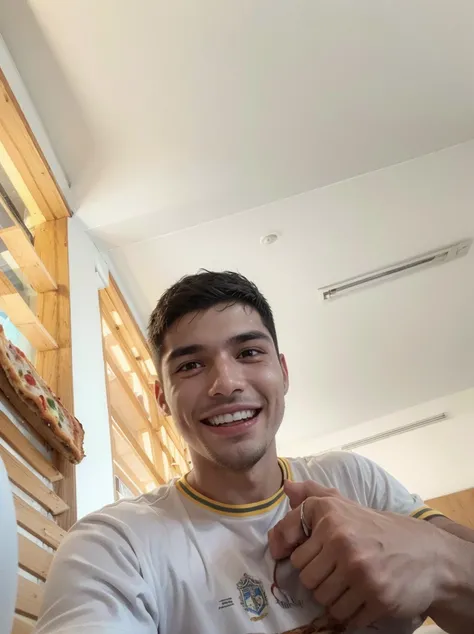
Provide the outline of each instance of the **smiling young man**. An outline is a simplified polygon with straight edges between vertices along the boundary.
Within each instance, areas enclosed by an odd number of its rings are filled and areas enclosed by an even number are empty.
[[[353,454],[338,453],[293,460],[276,458],[275,435],[283,419],[288,372],[284,357],[280,354],[271,308],[254,284],[234,272],[205,272],[180,280],[161,297],[150,321],[150,339],[160,378],[156,396],[163,410],[172,416],[190,448],[193,464],[191,472],[184,478],[134,500],[123,500],[83,519],[73,529],[58,551],[48,583],[38,634],[265,634],[335,632],[411,634],[428,614],[451,634],[474,632],[474,544],[474,533],[433,511],[374,463]]]

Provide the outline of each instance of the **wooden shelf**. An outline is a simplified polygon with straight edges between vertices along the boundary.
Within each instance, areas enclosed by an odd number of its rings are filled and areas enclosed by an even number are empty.
[[[57,290],[57,285],[53,277],[42,262],[33,245],[20,227],[16,226],[0,230],[0,238],[5,244],[8,250],[18,265],[23,275],[31,286],[40,293]]]

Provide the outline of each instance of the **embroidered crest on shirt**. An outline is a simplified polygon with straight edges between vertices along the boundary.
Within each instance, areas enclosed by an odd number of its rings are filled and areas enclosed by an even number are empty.
[[[245,573],[236,585],[239,592],[240,603],[244,609],[249,615],[252,621],[257,621],[266,617],[268,613],[266,610],[268,607],[268,602],[264,587],[262,582],[250,576]]]

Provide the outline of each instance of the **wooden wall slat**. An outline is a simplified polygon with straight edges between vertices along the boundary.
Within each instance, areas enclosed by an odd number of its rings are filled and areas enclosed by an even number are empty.
[[[20,455],[33,467],[42,475],[52,482],[60,481],[64,477],[32,444],[10,420],[6,414],[0,411],[0,436]]]
[[[46,268],[35,250],[33,245],[28,237],[20,226],[13,226],[0,230],[0,238],[5,244],[8,250],[15,260],[21,269],[22,274],[33,288],[38,292],[45,292],[53,290],[57,290],[56,282]]]
[[[157,470],[143,448],[141,446],[130,431],[127,426],[113,406],[111,406],[111,410],[110,412],[115,422],[115,424],[147,469],[152,477],[157,483],[164,484],[166,483],[162,475]],[[150,426],[150,434],[154,433]]]
[[[120,463],[118,459],[114,459],[113,463],[117,474],[120,479],[134,495],[139,496],[142,492],[137,483],[133,480],[134,474],[130,473],[126,465]]]
[[[17,522],[20,526],[53,548],[57,549],[60,543],[66,535],[66,531],[61,528],[53,521],[43,515],[26,502],[15,495],[14,500]]]
[[[54,515],[58,515],[68,510],[69,506],[52,490],[47,487],[35,474],[4,448],[0,446],[0,454],[5,464],[9,478],[13,482],[20,488],[47,509]]]
[[[28,621],[16,615],[14,619],[12,634],[32,634],[35,624],[33,621]]]
[[[32,202],[38,213],[48,220],[70,216],[70,212],[50,168],[20,107],[3,73],[0,70],[0,141],[14,169],[7,171],[9,177],[29,208]]]
[[[20,566],[28,572],[39,577],[45,581],[53,559],[53,555],[51,553],[37,545],[29,539],[22,535],[19,535],[19,560]]]
[[[44,584],[35,583],[20,576],[18,578],[18,588],[16,608],[17,612],[28,617],[34,618],[38,618],[41,609],[44,593]]]
[[[107,363],[116,377],[125,393],[134,407],[139,417],[143,420],[144,426],[151,425],[151,422],[145,409],[135,393],[133,391],[124,376],[123,372],[119,367],[112,355],[106,349],[105,354],[105,358]]]

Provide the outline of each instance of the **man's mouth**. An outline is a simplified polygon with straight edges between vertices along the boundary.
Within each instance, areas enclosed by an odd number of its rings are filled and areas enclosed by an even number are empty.
[[[230,413],[221,414],[202,420],[201,423],[214,427],[229,427],[251,421],[257,417],[261,411],[261,408],[257,409],[248,409],[237,411]]]

